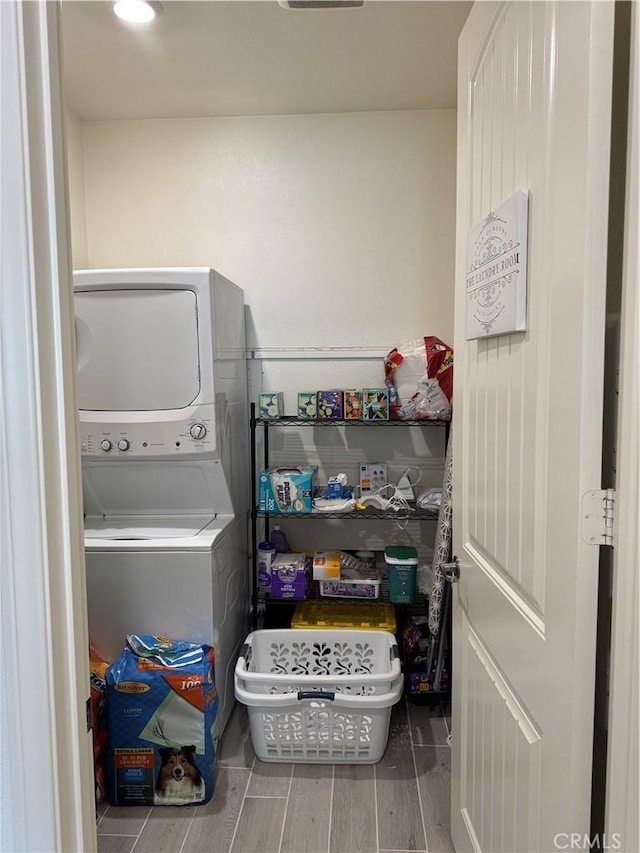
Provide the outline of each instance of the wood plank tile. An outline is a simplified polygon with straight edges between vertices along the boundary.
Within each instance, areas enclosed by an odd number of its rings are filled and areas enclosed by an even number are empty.
[[[283,798],[256,798],[246,797],[244,801],[238,822],[237,832],[230,853],[278,853],[279,849],[287,801]]]
[[[451,706],[450,702],[445,702],[441,704],[443,716],[444,717],[448,735],[450,736],[452,732],[451,717]]]
[[[96,805],[96,822],[98,825],[109,807],[109,805],[105,799],[102,802]]]
[[[140,835],[135,848],[136,853],[175,853],[180,850],[196,807],[192,806],[155,806]]]
[[[247,796],[288,797],[293,764],[267,763],[256,759],[252,769]]]
[[[377,798],[378,841],[380,850],[426,850],[426,844],[414,767],[410,731],[405,707],[400,703],[392,709],[389,740],[386,753],[381,761],[375,767]]]
[[[332,765],[303,765],[299,764],[294,767],[281,847],[281,853],[327,853],[329,838],[333,770]]]
[[[373,765],[357,765],[336,765],[335,770],[331,827],[329,852],[334,853],[370,853],[377,849],[376,828],[374,818],[376,808],[374,772]]]
[[[137,840],[137,836],[98,835],[97,842],[97,849],[98,853],[131,853]]]
[[[450,834],[450,793],[451,753],[449,749],[425,746],[426,747],[415,747],[418,786],[422,802],[428,849],[440,853],[455,853]]]
[[[227,768],[220,767],[213,796],[209,803],[195,808],[195,814],[182,849],[182,853],[228,853],[232,841],[250,774],[249,769]]]
[[[407,707],[414,745],[447,745],[447,738],[448,732],[440,704],[429,706],[415,705],[407,701]]]
[[[109,806],[101,819],[98,831],[100,833],[111,835],[138,835],[140,832],[151,811],[151,806],[139,806],[125,807]]]
[[[251,768],[255,755],[251,742],[248,716],[246,706],[237,702],[226,726],[219,746],[218,755],[220,766],[246,768]]]

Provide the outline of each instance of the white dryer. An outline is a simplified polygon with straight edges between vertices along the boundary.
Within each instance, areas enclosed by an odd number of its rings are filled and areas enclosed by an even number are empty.
[[[74,273],[79,400],[82,459],[89,630],[91,644],[110,662],[122,651],[128,633],[162,634],[173,639],[207,643],[214,647],[217,685],[220,701],[216,729],[221,735],[233,705],[233,672],[237,653],[248,631],[249,609],[247,531],[249,507],[248,458],[248,410],[243,291],[211,269],[191,268],[83,271]]]

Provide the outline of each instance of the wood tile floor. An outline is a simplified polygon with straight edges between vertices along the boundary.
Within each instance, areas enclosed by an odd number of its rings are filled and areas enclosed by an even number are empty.
[[[263,763],[253,755],[245,706],[236,706],[220,747],[220,769],[213,797],[207,805],[196,807],[100,807],[98,814],[98,853],[311,853],[385,853],[389,851],[427,851],[431,853],[447,853],[454,850],[449,832],[450,749],[448,745],[449,719],[444,709],[412,705],[401,701],[392,711],[388,745],[384,757],[377,765],[299,765]]]

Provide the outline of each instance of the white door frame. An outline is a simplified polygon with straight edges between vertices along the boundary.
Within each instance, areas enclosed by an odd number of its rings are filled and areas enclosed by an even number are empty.
[[[638,567],[640,563],[640,438],[640,251],[638,240],[640,229],[639,203],[640,165],[640,22],[637,6],[634,2],[631,11],[631,49],[625,221],[622,304],[616,483],[618,519],[615,535],[610,698],[605,836],[612,847],[619,841],[621,850],[640,851],[639,802],[639,675],[639,598]]]
[[[0,2],[0,73],[2,108],[0,183],[0,543],[2,578],[0,602],[0,642],[2,675],[0,713],[0,848],[4,851],[96,851],[95,809],[91,735],[86,725],[86,705],[89,695],[88,656],[79,447],[75,393],[75,352],[61,80],[59,61],[59,8],[57,2]]]

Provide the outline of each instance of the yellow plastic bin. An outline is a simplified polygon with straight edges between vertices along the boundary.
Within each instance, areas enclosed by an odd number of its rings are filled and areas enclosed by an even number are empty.
[[[291,624],[291,629],[305,629],[336,628],[360,630],[383,630],[395,634],[396,630],[395,610],[393,604],[381,603],[361,603],[310,601],[301,601],[297,606]]]
[[[388,546],[385,550],[385,561],[387,565],[387,574],[389,590],[389,601],[396,603],[414,603],[416,595],[416,581],[418,558],[416,549],[409,546]]]

